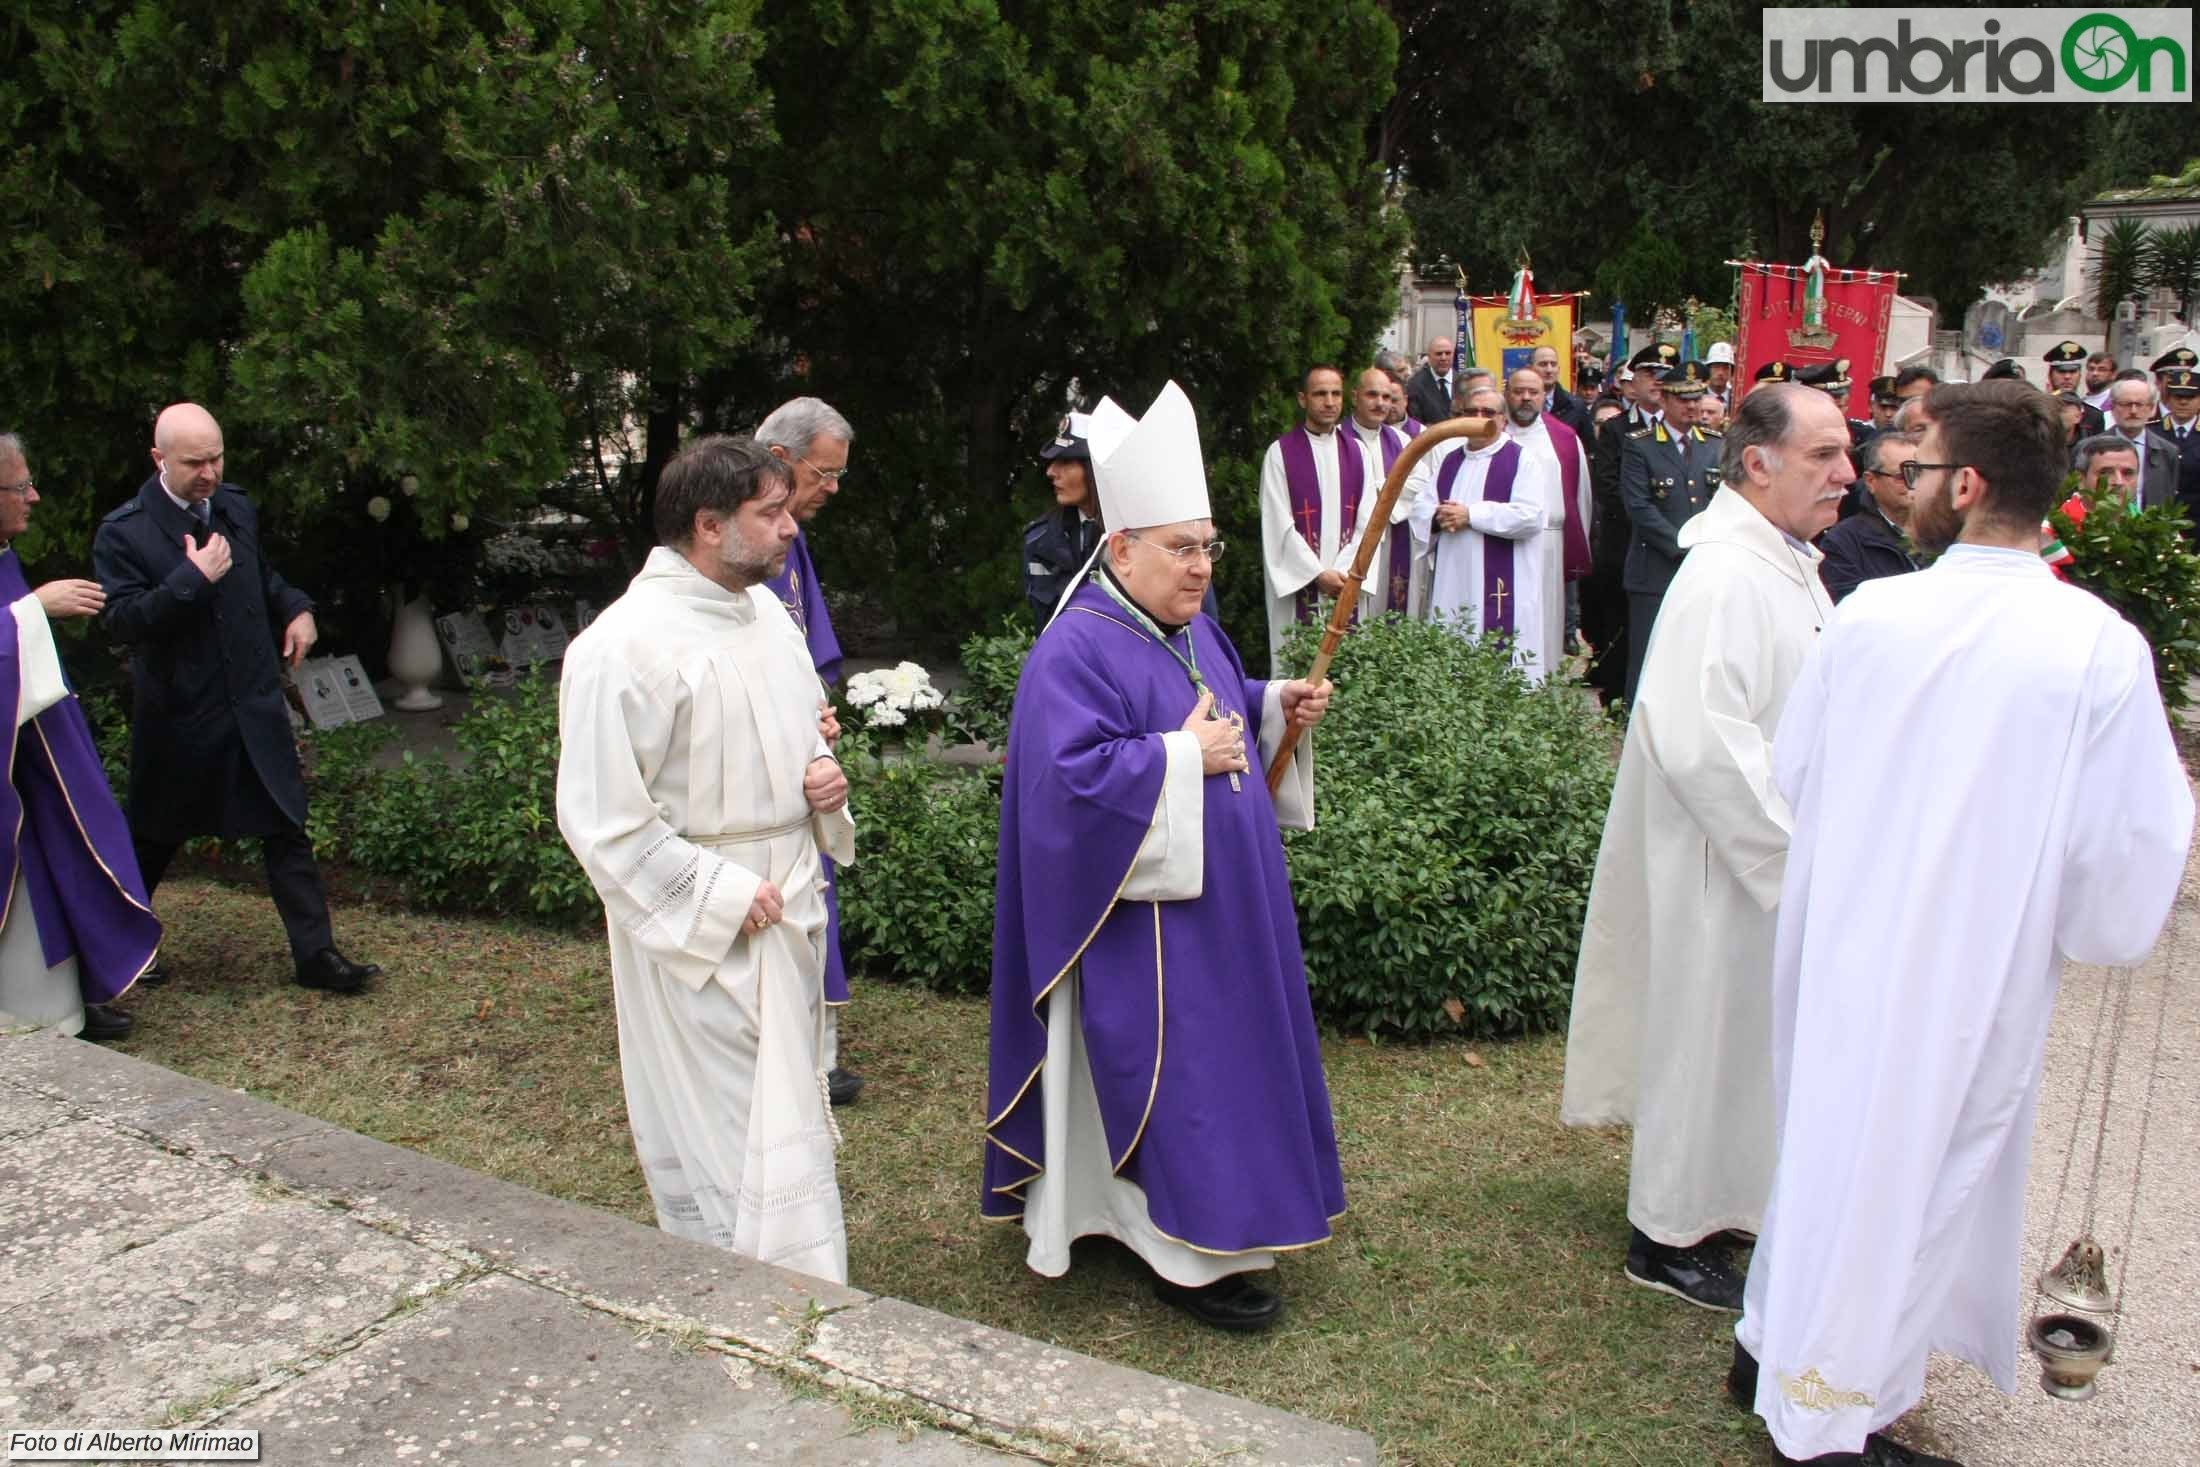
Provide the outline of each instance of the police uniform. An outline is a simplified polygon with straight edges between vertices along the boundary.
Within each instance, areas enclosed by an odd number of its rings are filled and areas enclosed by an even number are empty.
[[[1591,570],[1581,586],[1581,630],[1595,650],[1587,677],[1608,705],[1631,693],[1632,684],[1627,675],[1632,638],[1629,629],[1630,599],[1623,579],[1631,538],[1628,518],[1620,496],[1621,460],[1626,436],[1647,426],[1649,419],[1631,402],[1622,413],[1598,427],[1591,453],[1593,505]],[[1679,363],[1677,347],[1655,343],[1640,350],[1630,361],[1628,371],[1656,373]]]
[[[1796,372],[1793,378],[1796,382],[1818,388],[1836,398],[1843,409],[1852,448],[1861,449],[1877,433],[1869,421],[1846,416],[1846,396],[1851,388],[1850,363],[1847,358],[1838,358],[1815,367]]]
[[[2157,393],[2157,406],[2162,410],[2152,426],[2159,430],[2174,436],[2168,411],[2169,374],[2179,369],[2200,369],[2200,354],[2188,347],[2178,347],[2165,352],[2151,364],[2149,370],[2154,374]]]
[[[2053,374],[2058,370],[2080,374],[2089,352],[2081,344],[2065,339],[2042,353],[2042,360],[2048,368],[2047,388],[2051,393],[2056,390]],[[2106,431],[2106,417],[2099,409],[2086,400],[2075,376],[2069,384],[2069,389],[2078,392],[2082,407],[2077,432],[2077,441]]]
[[[1630,638],[1624,696],[1632,703],[1657,611],[1684,554],[1677,538],[1679,529],[1707,506],[1719,483],[1723,436],[1692,427],[1679,435],[1663,419],[1630,432],[1624,440],[1619,495],[1632,530],[1622,579],[1627,594]],[[1684,399],[1699,397],[1709,389],[1702,363],[1690,362],[1664,375],[1661,386],[1667,395]]]
[[[1099,520],[1074,507],[1056,506],[1029,523],[1023,531],[1023,588],[1039,629],[1046,628],[1072,579],[1085,567],[1104,535]],[[1089,447],[1085,438],[1086,415],[1073,412],[1061,421],[1055,439],[1040,452],[1042,462],[1066,459],[1086,463],[1087,503],[1097,510],[1097,495],[1092,486]]]
[[[2200,415],[2195,415],[2192,424],[2182,432],[2165,409],[2165,416],[2154,430],[2172,442],[2178,450],[2177,498],[2185,508],[2188,517],[2200,523]],[[2190,366],[2173,366],[2161,372],[2165,405],[2171,394],[2181,399],[2200,394],[2200,370]],[[2192,540],[2200,531],[2188,525],[2187,537]]]

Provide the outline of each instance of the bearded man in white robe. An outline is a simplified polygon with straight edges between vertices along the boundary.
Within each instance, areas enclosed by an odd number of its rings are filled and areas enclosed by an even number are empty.
[[[1477,448],[1460,439],[1441,444],[1414,466],[1404,494],[1418,552],[1428,562],[1429,618],[1449,624],[1471,641],[1494,634],[1511,643],[1513,662],[1534,683],[1546,676],[1562,644],[1564,604],[1553,513],[1564,514],[1556,461],[1533,455],[1511,437],[1502,436]],[[1461,400],[1464,412],[1502,419],[1507,405],[1495,386],[1485,380],[1474,384]]]
[[[2195,813],[2143,636],[2091,593],[2059,582],[2037,553],[2038,526],[2061,489],[2064,435],[2054,401],[2019,382],[1936,387],[1914,474],[1911,531],[1921,548],[1946,554],[1921,574],[1868,581],[1845,599],[1792,692],[1777,740],[1773,775],[1795,814],[1771,976],[1778,1163],[1728,1389],[1769,1424],[1781,1462],[1943,1464],[1877,1434],[1921,1398],[1930,1349],[1959,1355],[2015,1391],[2024,1200],[2042,1058],[2062,961],[2130,965],[2150,950],[2176,897]]]
[[[803,636],[766,582],[780,571],[795,536],[787,466],[748,439],[704,437],[664,467],[657,490],[657,547],[627,590],[568,649],[560,692],[559,828],[605,902],[626,1100],[641,1166],[664,1230],[844,1284],[846,1241],[820,1050],[825,923],[820,848],[843,866],[854,858],[845,780],[819,731],[818,681]]]
[[[1537,606],[1534,628],[1540,651],[1528,675],[1537,682],[1563,660],[1568,619],[1570,582],[1588,572],[1592,501],[1591,472],[1587,454],[1571,426],[1549,410],[1548,386],[1540,369],[1522,368],[1509,375],[1505,389],[1505,434],[1521,446],[1524,455],[1544,465],[1550,490],[1546,529],[1535,537]]]
[[[1809,540],[1836,522],[1839,501],[1852,480],[1845,418],[1827,395],[1789,384],[1768,384],[1749,394],[1724,442],[1724,489],[1678,532],[1686,556],[1670,587],[1649,646],[1597,862],[1581,946],[1567,1052],[1562,1118],[1568,1125],[1634,1124],[1626,1277],[1705,1308],[1739,1310],[1743,1281],[1726,1234],[1757,1231],[1774,1166],[1770,973],[1774,921],[1792,818],[1772,779],[1772,740],[1791,686],[1831,609]]]

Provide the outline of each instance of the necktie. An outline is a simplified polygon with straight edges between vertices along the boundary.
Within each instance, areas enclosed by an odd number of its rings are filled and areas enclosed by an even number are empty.
[[[195,523],[193,538],[195,544],[203,547],[210,537],[210,506],[204,501],[195,501],[189,507],[189,511]]]

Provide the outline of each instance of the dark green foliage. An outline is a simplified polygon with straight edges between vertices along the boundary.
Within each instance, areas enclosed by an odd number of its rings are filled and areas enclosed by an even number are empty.
[[[395,767],[377,767],[374,755],[395,736],[388,724],[355,725],[317,734],[309,741],[309,833],[320,856],[399,883],[409,899],[423,907],[491,912],[577,926],[601,919],[599,899],[556,828],[554,800],[558,742],[555,685],[529,678],[509,698],[483,698],[456,727],[463,762],[454,766],[406,755]]]
[[[2088,283],[2092,290],[2094,314],[2113,321],[2120,304],[2143,296],[2152,270],[2152,231],[2143,220],[2128,217],[2113,219],[2099,235],[2094,262]]]
[[[1832,264],[1906,271],[1905,294],[1937,300],[1944,322],[1954,319],[1993,282],[2022,276],[2048,257],[2069,216],[2095,193],[2183,163],[2192,153],[2191,109],[2070,103],[2023,106],[1762,103],[1762,7],[1724,0],[1668,4],[1553,7],[1512,0],[1463,7],[1440,0],[1406,0],[1391,8],[1402,35],[1394,98],[1382,116],[1378,158],[1406,178],[1418,262],[1465,265],[1477,290],[1502,291],[1524,246],[1543,288],[1585,288],[1638,223],[1682,253],[1684,290],[1706,301],[1727,301],[1733,276],[1723,262],[1745,251],[1798,264],[1810,254],[1809,226],[1822,209]],[[1519,101],[1536,121],[1513,136],[1491,127],[1493,106]],[[1488,64],[1461,65],[1466,56],[1503,58]]]
[[[1555,1026],[1568,1012],[1579,934],[1614,775],[1611,728],[1575,684],[1531,689],[1500,653],[1470,644],[1442,626],[1387,619],[1348,636],[1331,670],[1339,693],[1316,737],[1317,823],[1314,831],[1286,833],[1286,846],[1316,1012],[1347,1028],[1417,1037],[1443,1033],[1516,1034]],[[1292,665],[1310,662],[1303,632]]]
[[[995,750],[1005,749],[1011,708],[1023,666],[1037,635],[1019,620],[993,635],[973,636],[961,645],[961,663],[966,680],[963,688],[951,696],[950,721],[961,737],[970,741],[983,741]]]
[[[989,985],[1002,773],[998,766],[972,771],[921,761],[882,764],[850,758],[851,800],[858,823],[858,862],[838,877],[843,953],[850,970],[866,975],[914,981],[943,992],[984,993]]]
[[[2188,706],[2187,680],[2200,670],[2200,558],[2193,555],[2187,538],[2191,527],[2182,508],[2175,503],[2131,512],[2123,498],[2101,489],[2083,490],[2073,474],[2066,487],[2081,496],[2086,509],[2081,526],[2059,507],[2049,515],[2053,529],[2074,558],[2068,571],[2074,581],[2099,595],[2145,635],[2153,651],[2161,697],[2168,707]]]

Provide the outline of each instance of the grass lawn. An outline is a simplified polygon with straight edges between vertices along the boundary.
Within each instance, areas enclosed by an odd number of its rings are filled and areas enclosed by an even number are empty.
[[[1020,1230],[982,1223],[976,1215],[987,1023],[984,1003],[860,981],[843,1029],[844,1061],[870,1078],[862,1103],[841,1113],[846,1142],[840,1158],[854,1284],[1144,1369],[1368,1430],[1394,1464],[1756,1464],[1769,1460],[1761,1428],[1723,1403],[1731,1321],[1625,1284],[1620,1275],[1627,1154],[1620,1132],[1569,1132],[1555,1121],[1563,1051],[1558,1038],[1485,1046],[1397,1047],[1332,1035],[1325,1048],[1351,1206],[1331,1246],[1286,1258],[1279,1273],[1291,1310],[1279,1330],[1251,1339],[1219,1335],[1154,1302],[1129,1255],[1086,1244],[1067,1278],[1045,1282],[1023,1267]],[[371,998],[333,999],[291,985],[279,925],[263,891],[178,879],[159,894],[175,984],[130,996],[140,1027],[124,1051],[470,1168],[646,1221],[652,1218],[625,1126],[606,953],[600,939],[358,904],[337,910],[343,947],[390,970]]]

